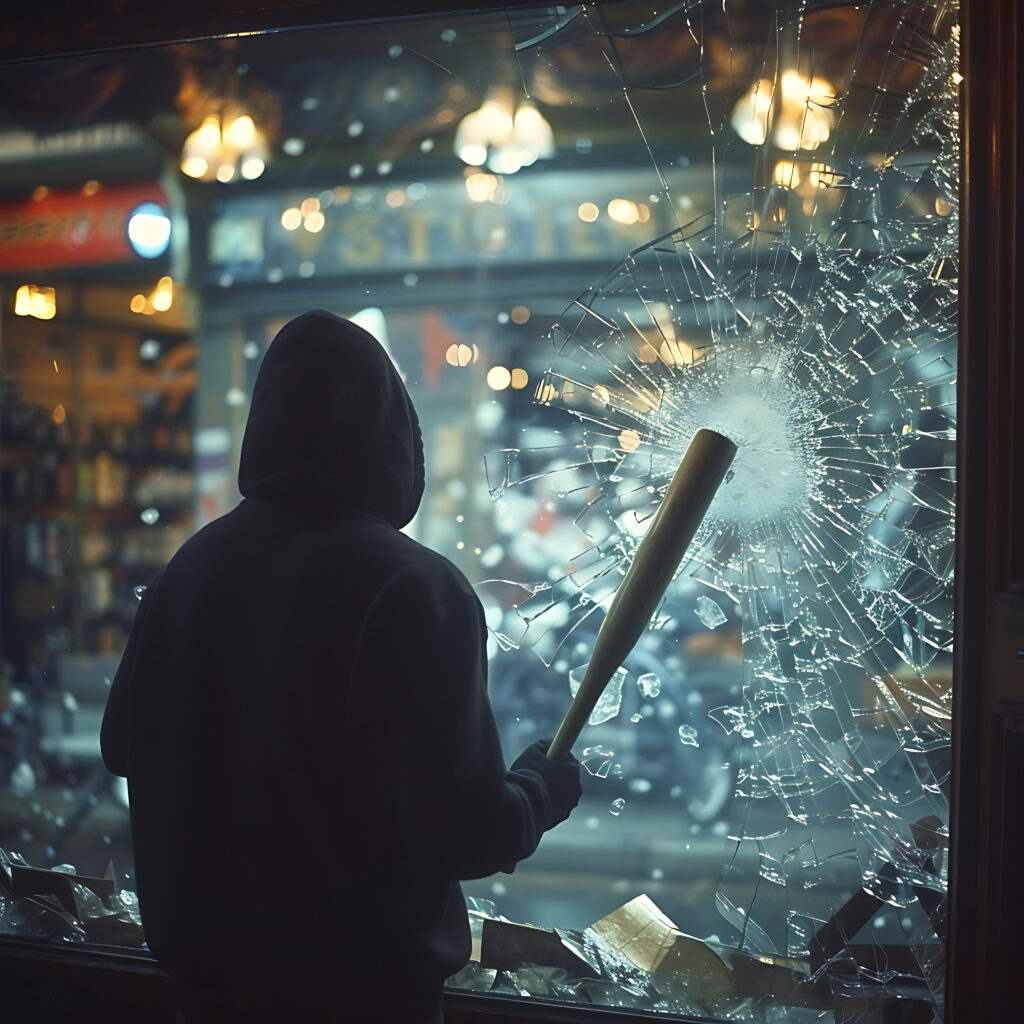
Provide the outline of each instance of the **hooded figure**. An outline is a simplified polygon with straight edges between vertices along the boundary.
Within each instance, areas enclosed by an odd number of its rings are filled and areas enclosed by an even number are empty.
[[[544,742],[532,746],[507,772],[486,691],[485,627],[480,603],[455,565],[400,532],[417,510],[425,480],[421,436],[411,399],[387,354],[366,331],[332,314],[316,310],[286,324],[268,349],[257,379],[241,452],[238,507],[192,535],[145,591],[112,686],[100,737],[108,769],[128,778],[138,894],[147,943],[171,976],[189,1024],[245,1020],[421,1022],[439,1018],[443,980],[467,963],[471,949],[466,907],[458,881],[511,869],[534,851],[543,832],[566,818],[581,796],[578,762],[546,760]]]

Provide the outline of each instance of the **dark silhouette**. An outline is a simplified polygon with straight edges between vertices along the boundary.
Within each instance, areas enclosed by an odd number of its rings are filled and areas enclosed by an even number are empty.
[[[145,591],[112,687],[102,727],[103,758],[111,771],[128,777],[140,909],[149,946],[172,976],[188,1024],[242,1020],[424,1022],[439,1019],[443,980],[469,961],[470,933],[459,881],[511,869],[534,851],[543,832],[569,816],[581,793],[578,761],[547,761],[544,742],[531,746],[507,772],[486,691],[485,628],[481,606],[464,577],[452,563],[400,533],[420,504],[424,476],[421,435],[412,402],[389,357],[371,335],[333,314],[315,310],[285,325],[268,349],[258,376],[241,452],[239,506],[189,539]]]

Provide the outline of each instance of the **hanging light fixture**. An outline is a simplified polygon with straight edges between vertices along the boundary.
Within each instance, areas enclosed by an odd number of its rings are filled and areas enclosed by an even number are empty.
[[[505,85],[490,90],[482,106],[464,117],[457,127],[454,146],[456,155],[470,166],[486,166],[496,174],[513,174],[522,167],[531,165],[538,159],[549,159],[554,155],[555,147],[551,126],[532,102],[524,100],[516,108],[513,90]]]
[[[16,292],[15,307],[15,313],[20,316],[29,316],[44,320],[52,319],[56,314],[55,288],[51,287],[40,287],[33,284],[19,286]]]
[[[794,69],[782,73],[777,81],[763,79],[755,83],[748,94],[737,103],[731,117],[732,127],[743,140],[753,145],[762,145],[768,138],[778,148],[785,151],[814,150],[828,139],[834,126],[835,88],[826,80],[818,75],[809,80]]]
[[[257,127],[251,116],[238,106],[226,115],[224,111],[208,115],[187,137],[183,146],[180,165],[182,172],[192,178],[207,181],[217,180],[226,183],[237,179],[254,180],[265,171],[267,152],[267,141],[265,133]]]

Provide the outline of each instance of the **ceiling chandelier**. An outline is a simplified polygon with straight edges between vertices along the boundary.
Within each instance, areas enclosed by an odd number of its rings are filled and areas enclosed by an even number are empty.
[[[820,75],[809,79],[794,70],[782,72],[777,81],[763,79],[755,83],[746,96],[737,103],[731,117],[732,127],[745,142],[758,146],[769,140],[779,149],[791,152],[816,149],[829,138],[835,122],[835,88]]]
[[[253,180],[261,176],[266,167],[267,149],[267,136],[255,123],[250,115],[237,105],[228,113],[223,111],[209,115],[187,136],[182,149],[180,167],[184,174],[195,179],[227,183],[238,179]]]
[[[516,105],[514,91],[505,85],[491,88],[481,107],[465,116],[457,127],[454,144],[455,154],[469,166],[484,166],[498,174],[512,174],[540,159],[549,159],[554,155],[555,149],[552,128],[534,104],[527,100]]]

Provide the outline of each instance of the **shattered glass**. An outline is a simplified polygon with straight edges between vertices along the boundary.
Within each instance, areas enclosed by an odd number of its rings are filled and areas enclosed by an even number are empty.
[[[697,731],[693,726],[687,725],[681,725],[678,730],[680,741],[686,745],[697,746],[699,745],[698,735]]]
[[[701,622],[709,629],[714,629],[718,626],[727,622],[727,617],[717,603],[705,595],[700,595],[697,600],[697,615]]]
[[[622,689],[627,673],[624,669],[619,668],[609,681],[589,718],[590,724],[597,725],[607,721],[619,714],[622,702]],[[575,696],[581,686],[586,667],[585,665],[570,672],[569,677],[571,694]]]
[[[599,778],[606,778],[612,766],[613,751],[606,749],[599,745],[584,748],[582,766],[592,775]]]
[[[652,698],[657,697],[660,692],[661,686],[661,682],[657,675],[653,673],[645,673],[637,679],[637,683],[643,695]]]
[[[492,907],[471,910],[471,916],[484,919],[483,940],[471,964],[449,980],[449,986],[483,992],[515,994],[525,998],[629,1008],[761,1024],[789,1021],[835,1021],[829,987],[812,983],[805,965],[793,958],[757,956],[681,933],[648,897],[643,894],[583,930],[564,929],[546,930],[509,922]],[[551,959],[558,959],[562,966],[544,966]],[[806,988],[793,999],[799,985]]]
[[[916,998],[941,1015],[948,823],[955,478],[958,218],[958,28],[955,2],[747,3],[685,0],[662,9],[640,3],[597,4],[510,15],[525,90],[544,101],[600,105],[607,122],[627,123],[650,159],[650,206],[669,211],[671,229],[639,247],[567,305],[551,334],[548,370],[534,392],[535,404],[561,414],[561,444],[499,450],[487,456],[487,482],[497,503],[532,489],[551,496],[578,529],[547,580],[516,580],[526,595],[495,629],[504,648],[532,649],[561,679],[579,636],[593,636],[693,435],[703,426],[735,441],[737,456],[651,625],[652,643],[672,646],[684,603],[709,632],[736,618],[742,627],[743,699],[710,713],[738,751],[737,798],[724,842],[717,911],[739,934],[739,950],[802,959],[837,999]],[[654,110],[668,92],[676,101],[678,132],[665,131]],[[539,994],[565,982],[532,976],[514,987]],[[616,713],[627,690],[617,678],[601,714]],[[638,689],[657,704],[657,685],[638,672]],[[684,746],[697,738],[686,723],[677,732]]]
[[[142,949],[145,945],[136,892],[117,888],[112,865],[103,879],[79,875],[73,865],[63,864],[47,869],[30,866],[21,855],[0,849],[0,935],[60,943],[90,943]]]

